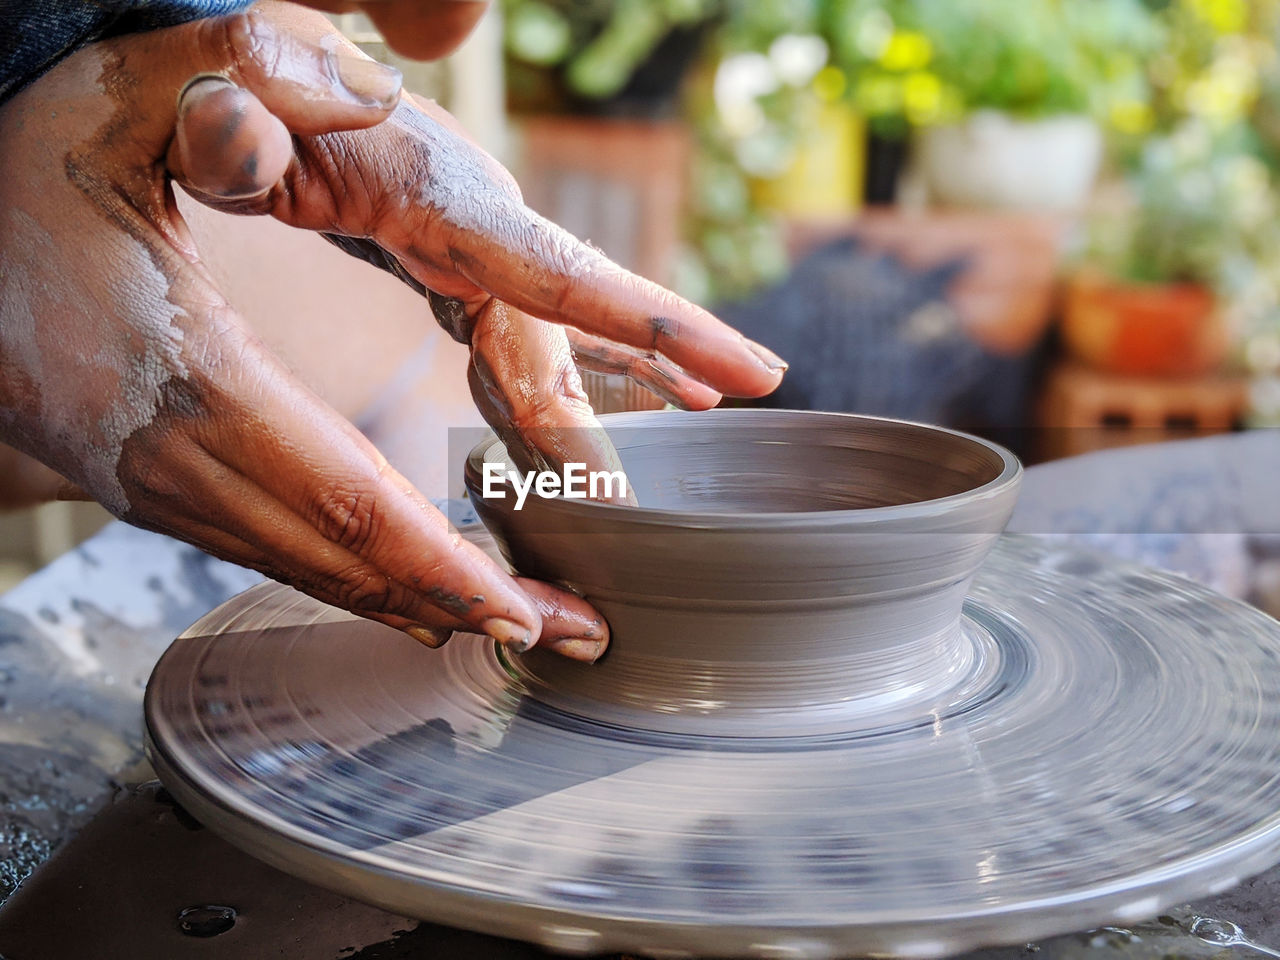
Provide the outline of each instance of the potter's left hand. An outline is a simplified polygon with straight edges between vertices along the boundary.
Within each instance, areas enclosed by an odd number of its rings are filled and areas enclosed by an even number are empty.
[[[130,522],[181,537],[219,556],[262,571],[328,602],[403,630],[434,646],[458,629],[486,633],[518,650],[535,643],[587,661],[601,655],[608,631],[584,600],[546,584],[515,580],[455,531],[357,430],[303,385],[248,329],[202,263],[175,203],[165,159],[172,156],[191,180],[222,197],[255,197],[282,180],[295,190],[299,208],[320,224],[349,202],[358,209],[369,197],[345,188],[338,174],[359,179],[358,157],[326,151],[320,134],[378,124],[399,105],[399,76],[362,56],[334,34],[327,20],[289,4],[262,4],[246,14],[101,41],[72,54],[0,107],[0,416],[0,440],[32,456]],[[291,135],[318,145],[307,166],[299,162]],[[335,189],[328,208],[316,195],[327,183]]]

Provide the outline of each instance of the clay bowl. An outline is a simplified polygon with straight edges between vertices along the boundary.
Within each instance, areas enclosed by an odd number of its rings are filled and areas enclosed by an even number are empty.
[[[466,461],[466,482],[476,510],[512,566],[522,574],[567,585],[589,599],[611,624],[612,647],[596,665],[582,665],[539,650],[506,658],[508,668],[532,696],[581,718],[658,733],[743,737],[801,736],[920,721],[939,705],[953,700],[983,667],[983,639],[962,614],[968,585],[1013,510],[1022,470],[1013,454],[982,439],[938,427],[871,417],[811,412],[720,409],[696,413],[643,411],[601,418],[620,455],[640,507],[530,495],[519,512],[509,489],[504,499],[481,497],[482,463],[507,459],[497,439],[477,445]]]

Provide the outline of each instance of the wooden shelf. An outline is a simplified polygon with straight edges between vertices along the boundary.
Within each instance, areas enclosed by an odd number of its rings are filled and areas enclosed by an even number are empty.
[[[1247,406],[1247,381],[1244,377],[1222,373],[1186,378],[1148,378],[1111,374],[1065,360],[1049,371],[1042,395],[1038,421],[1045,458],[1069,456],[1094,450],[1225,432],[1240,428]]]

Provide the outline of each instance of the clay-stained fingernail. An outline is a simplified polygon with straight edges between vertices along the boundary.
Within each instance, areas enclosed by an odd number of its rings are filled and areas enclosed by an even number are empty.
[[[337,73],[344,87],[359,99],[371,105],[386,107],[393,106],[398,98],[402,87],[402,74],[397,68],[351,53],[338,53],[337,58]]]
[[[226,90],[236,90],[236,86],[226,77],[220,74],[205,74],[196,74],[188,80],[179,93],[178,100],[178,111],[181,116],[197,103],[206,96]]]
[[[593,640],[581,637],[567,637],[549,640],[545,639],[540,641],[539,646],[544,647],[556,653],[574,660],[590,663],[597,661],[603,654],[607,648],[607,642],[600,640]]]
[[[405,633],[426,646],[436,649],[440,648],[448,642],[452,635],[453,631],[446,628],[434,628],[416,625],[404,628]]]
[[[787,370],[789,366],[787,362],[764,346],[751,340],[744,338],[744,342],[750,351],[772,372],[781,372]]]
[[[516,622],[495,616],[482,622],[481,626],[485,633],[490,636],[513,652],[518,653],[525,652],[533,646],[534,638],[528,628]]]

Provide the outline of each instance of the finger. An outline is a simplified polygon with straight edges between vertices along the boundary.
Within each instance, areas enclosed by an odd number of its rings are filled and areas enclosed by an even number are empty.
[[[572,659],[593,662],[599,659],[607,649],[611,634],[602,616],[580,597],[547,583],[525,578],[517,578],[517,582],[533,600],[544,625],[537,645]]]
[[[317,546],[307,530],[289,530],[285,535],[289,552],[281,554],[277,539],[257,532],[264,508],[252,502],[261,498],[239,478],[215,465],[206,465],[191,487],[204,489],[210,476],[216,480],[216,497],[231,493],[231,513],[223,515],[223,527],[215,527],[177,510],[167,522],[153,518],[146,526],[200,545],[207,552],[295,586],[324,601],[333,603],[334,597],[327,589],[316,589],[314,569],[326,564],[311,555]],[[537,643],[568,658],[594,662],[608,647],[609,630],[602,616],[580,597],[556,586],[527,578],[516,578],[515,582],[533,604],[541,619],[541,631]],[[428,604],[413,610],[401,604],[402,614],[360,609],[352,611],[397,629],[432,649],[442,647],[457,632],[473,632],[467,621]],[[292,558],[291,570],[281,570],[280,556]],[[185,456],[187,466],[199,463],[200,455]],[[243,506],[251,506],[252,519],[244,515]],[[228,530],[226,526],[242,531],[250,540]],[[289,527],[288,519],[276,529]],[[268,509],[280,511],[274,503]]]
[[[178,98],[174,135],[165,159],[169,173],[196,197],[215,206],[262,196],[283,177],[295,155],[291,134],[303,135],[364,128],[382,122],[398,101],[402,81],[397,69],[373,61],[330,29],[305,21],[284,31],[270,15],[271,7],[212,22],[199,32],[196,47],[211,72],[198,73],[186,81]]]
[[[169,298],[184,310],[183,376],[175,379],[151,422],[130,435],[117,472],[134,508],[125,517],[141,523],[184,516],[219,528],[272,557],[272,575],[328,602],[359,613],[393,614],[430,626],[442,625],[440,612],[517,649],[528,648],[540,633],[541,621],[530,599],[500,567],[451,529],[444,517],[389,465],[363,436],[294,378],[246,329],[221,298],[204,283],[193,284],[190,266],[174,252],[156,248],[179,281],[171,286]]]
[[[399,103],[403,78],[397,69],[371,59],[332,27],[323,17],[289,9],[290,4],[260,4],[242,14],[210,21],[206,30],[214,35],[204,40],[203,71],[227,73],[228,78],[253,92],[294,134],[311,135],[343,130],[363,129],[381,122]]]
[[[623,346],[571,328],[567,332],[574,359],[580,368],[600,373],[626,376],[643,386],[668,403],[687,410],[708,409],[717,405],[722,398],[719,393],[691,378],[663,358],[653,353]]]
[[[256,96],[220,76],[200,76],[187,85],[180,98],[175,138],[169,152],[168,167],[182,185],[196,196],[230,200],[262,195],[283,176],[293,158],[293,139],[282,121],[270,113]]]
[[[359,7],[374,23],[394,51],[412,59],[431,60],[446,56],[458,47],[483,16],[488,4],[469,0],[374,0],[359,3]]]
[[[323,16],[288,4],[260,3],[244,13],[201,20],[196,23],[130,38],[130,54],[121,79],[144,84],[155,103],[131,118],[131,142],[162,157],[172,146],[180,106],[200,78],[219,77],[253,95],[262,109],[298,136],[364,129],[384,121],[400,101],[402,78],[398,70],[372,60],[339,34]],[[243,149],[254,133],[278,137],[266,123],[247,123],[227,137]],[[170,150],[171,173],[182,178],[181,162],[197,158]],[[189,128],[185,134],[209,142],[216,128]],[[238,105],[230,93],[222,91],[223,104]],[[134,69],[134,64],[146,64],[145,78]],[[216,115],[224,119],[237,114],[224,109]],[[200,90],[206,95],[217,87]]]
[[[593,662],[603,655],[609,643],[609,629],[602,616],[583,599],[577,595],[545,582],[517,577],[516,581],[533,602],[542,619],[542,632],[536,645],[573,659]],[[439,648],[449,641],[455,632],[466,632],[466,625],[458,620],[446,626],[428,627],[395,615],[367,614],[371,618],[407,633],[426,646]]]
[[[508,216],[525,221],[500,230],[459,229],[455,234],[450,253],[460,273],[485,291],[530,314],[667,357],[687,373],[720,393],[741,397],[762,396],[776,389],[788,364],[766,347],[749,340],[709,313],[656,284],[628,272],[560,228],[523,207],[511,203]]]
[[[568,463],[582,463],[587,470],[622,471],[622,466],[616,451],[589,405],[563,329],[539,321],[496,300],[490,300],[477,318],[472,334],[472,363],[469,379],[478,408],[505,443],[509,454],[521,470],[559,469]],[[632,503],[629,489],[616,499]]]
[[[432,60],[448,55],[464,40],[482,16],[489,3],[484,0],[301,0],[306,6],[332,13],[362,11],[372,20],[394,51],[411,59]]]
[[[655,354],[620,345],[568,327],[566,331],[574,360],[579,368],[602,373],[628,376],[667,402],[683,409],[708,409],[718,404],[722,398],[719,393],[689,377],[673,365]],[[394,258],[370,239],[321,234],[324,238],[349,254],[392,274],[421,295],[428,296],[437,321],[457,341],[470,344],[474,325],[463,301],[444,297],[429,290]]]
[[[749,340],[701,308],[609,261],[603,254],[529,209],[492,172],[492,159],[466,140],[416,102],[403,102],[386,124],[369,133],[379,142],[378,163],[363,170],[365,188],[404,201],[404,183],[414,183],[418,189],[390,215],[344,232],[370,235],[430,290],[464,299],[475,314],[483,305],[485,295],[496,297],[529,314],[667,357],[690,376],[723,394],[758,397],[777,388],[787,364],[768,349]],[[334,151],[355,151],[354,138],[332,140],[327,146]],[[444,263],[464,284],[441,269]]]
[[[617,454],[595,417],[573,365],[565,363],[565,332],[583,341],[584,349],[593,351],[593,364],[607,372],[631,372],[658,391],[666,390],[678,405],[710,407],[721,397],[656,358],[629,357],[627,349],[572,330],[563,332],[518,314],[513,316],[501,302],[486,300],[479,316],[489,318],[482,326],[467,315],[464,302],[429,291],[392,256],[369,239],[322,234],[342,250],[393,274],[419,293],[428,295],[436,319],[456,340],[474,347],[468,382],[478,409],[506,444],[508,453],[522,470],[534,470],[561,466],[566,462],[580,462],[592,469],[621,470]],[[633,504],[631,492],[624,489],[619,501]]]
[[[298,582],[283,575],[279,563],[257,546],[222,529],[180,514],[168,522],[154,520],[146,524],[148,528],[174,536],[197,545],[204,551],[214,556],[258,571],[277,580],[299,588]],[[439,622],[429,624],[416,621],[397,614],[387,614],[360,610],[359,615],[385,624],[405,633],[426,646],[436,648],[443,646],[457,629],[465,628],[465,624],[442,612],[432,611],[428,619]],[[305,592],[325,602],[332,602],[332,598],[314,590]]]

